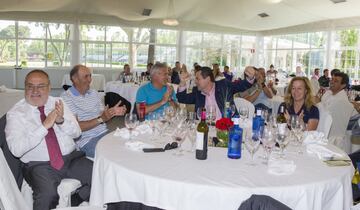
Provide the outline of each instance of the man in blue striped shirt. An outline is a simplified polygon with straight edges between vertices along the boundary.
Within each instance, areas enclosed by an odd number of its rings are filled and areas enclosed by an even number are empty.
[[[82,131],[82,135],[76,142],[79,149],[85,152],[87,157],[94,157],[96,144],[108,131],[107,127],[105,123],[113,117],[116,116],[123,116],[126,112],[126,106],[118,106],[121,102],[120,100],[113,108],[104,107],[100,97],[97,91],[90,89],[91,77],[91,73],[90,69],[83,65],[75,65],[70,73],[70,77],[74,85],[61,95],[67,105],[77,118],[79,124]]]

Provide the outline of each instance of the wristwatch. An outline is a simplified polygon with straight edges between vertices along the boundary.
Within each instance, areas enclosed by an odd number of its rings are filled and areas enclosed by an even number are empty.
[[[104,122],[102,118],[100,117],[102,116],[100,116],[96,119],[98,124],[103,124]]]

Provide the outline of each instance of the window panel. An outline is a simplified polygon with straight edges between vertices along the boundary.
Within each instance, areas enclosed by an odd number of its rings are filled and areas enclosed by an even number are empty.
[[[105,45],[104,44],[94,43],[82,43],[81,46],[81,63],[90,67],[104,67],[105,65],[105,54],[104,49]]]
[[[276,38],[274,37],[264,37],[264,47],[265,51],[267,49],[276,49]]]
[[[58,66],[56,67],[70,66],[71,57],[70,56],[71,47],[70,42],[48,42],[47,45],[47,52],[46,56],[47,62],[47,66],[52,67]]]
[[[15,40],[7,39],[4,40],[0,39],[0,46],[2,50],[0,52],[0,66],[12,66],[16,65],[16,44]]]
[[[114,43],[110,46],[112,46],[112,67],[114,68],[118,68],[122,67],[125,63],[129,64],[129,44],[122,44]]]
[[[275,59],[275,63],[274,66],[277,67],[278,70],[282,70],[289,73],[292,72],[291,66],[292,64],[292,50],[277,50]]]
[[[165,62],[170,65],[174,64],[176,59],[176,47],[160,46],[155,46],[155,60],[158,61]]]
[[[129,42],[129,36],[131,33],[129,31],[133,29],[129,29],[120,27],[112,27],[108,26],[107,28],[106,26],[106,41],[112,42],[110,41],[123,42]]]
[[[15,38],[15,21],[6,21],[0,20],[0,39],[3,38]]]
[[[80,40],[97,41],[105,41],[105,26],[93,25],[81,25],[80,28]]]
[[[165,30],[160,29],[156,30],[156,43],[161,44],[177,44],[177,31],[173,30]]]
[[[310,43],[309,34],[307,33],[303,33],[301,34],[297,34],[293,35],[293,48],[310,48]]]
[[[221,39],[221,34],[211,33],[204,33],[203,46],[208,47],[220,47],[222,46]]]
[[[224,35],[224,46],[227,48],[236,49],[240,49],[241,47],[241,36],[239,35]]]
[[[42,40],[19,40],[19,64],[24,67],[24,66],[31,67],[45,67],[45,42]]]
[[[242,36],[242,48],[245,49],[255,49],[255,47],[256,37],[254,36]]]
[[[219,48],[204,48],[203,51],[203,63],[208,66],[212,66],[212,64],[217,63],[221,66],[221,49]]]
[[[292,39],[293,39],[291,35],[282,35],[277,37],[277,49],[285,49],[292,48]]]
[[[185,45],[193,45],[198,46],[202,44],[202,33],[200,32],[196,32],[186,31],[185,33],[184,31],[185,39]]]
[[[188,67],[193,66],[194,63],[198,63],[200,65],[204,65],[202,57],[202,50],[201,48],[197,48],[187,47],[186,50],[186,63]]]
[[[47,23],[45,24],[44,25],[46,31],[47,29],[47,38],[50,39],[54,40],[55,39],[65,40],[69,40],[71,36],[71,31],[70,29],[71,25],[69,24],[48,23]]]
[[[146,28],[137,28],[133,29],[133,42],[142,43],[149,43],[150,39],[150,29]]]
[[[133,62],[135,63],[134,66],[139,67],[146,67],[148,59],[148,51],[149,45],[144,45],[137,44],[136,47],[136,60]]]
[[[46,38],[45,27],[45,23],[39,22],[30,22],[20,21],[19,20],[18,25],[19,35],[18,33],[19,38]]]

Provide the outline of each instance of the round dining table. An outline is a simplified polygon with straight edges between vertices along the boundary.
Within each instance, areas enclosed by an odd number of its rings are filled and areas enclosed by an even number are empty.
[[[291,208],[300,210],[309,209],[325,209],[330,210],[349,209],[352,205],[352,193],[351,182],[354,171],[353,165],[345,166],[331,167],[327,165],[316,156],[305,153],[297,154],[298,147],[289,145],[286,150],[286,160],[292,160],[297,167],[291,175],[275,175],[268,173],[268,167],[262,159],[263,151],[261,147],[255,155],[255,166],[250,164],[250,156],[246,149],[242,149],[242,157],[238,159],[228,159],[226,148],[208,147],[208,156],[206,160],[196,160],[194,152],[185,151],[180,155],[172,149],[161,152],[145,153],[141,151],[135,151],[127,147],[127,140],[109,133],[97,144],[93,172],[90,205],[101,206],[110,203],[125,201],[134,202],[163,209],[191,210],[196,209],[238,209],[242,202],[254,194],[268,195]],[[141,141],[157,147],[163,147],[166,142],[171,142],[171,137],[159,136],[150,139],[149,135],[139,135],[129,141]]]

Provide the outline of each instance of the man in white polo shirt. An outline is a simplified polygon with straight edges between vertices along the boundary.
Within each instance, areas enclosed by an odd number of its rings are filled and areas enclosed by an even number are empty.
[[[87,157],[94,157],[96,144],[108,131],[107,127],[105,123],[113,117],[116,116],[123,116],[126,111],[126,106],[119,106],[120,102],[111,108],[106,107],[102,104],[101,99],[96,90],[90,90],[91,77],[91,73],[90,69],[83,65],[75,65],[70,73],[70,77],[73,83],[73,86],[63,93],[61,96],[70,109],[77,117],[82,133],[81,137],[76,142],[79,149],[85,152]]]

